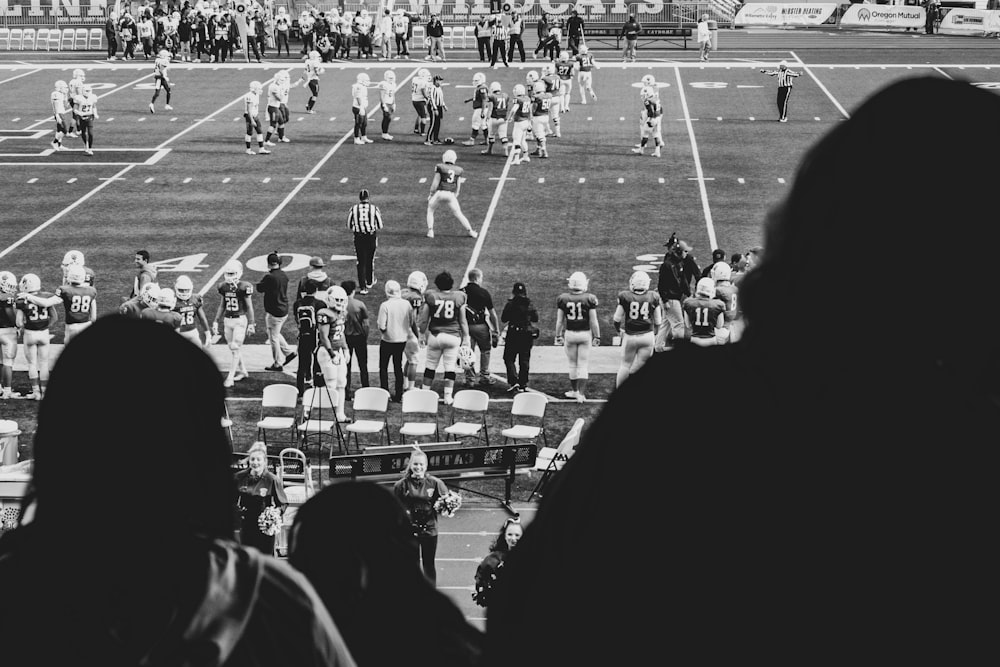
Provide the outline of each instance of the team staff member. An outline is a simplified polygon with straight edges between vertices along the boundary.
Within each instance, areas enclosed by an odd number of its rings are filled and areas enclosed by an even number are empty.
[[[507,57],[508,62],[513,61],[514,52],[516,47],[520,57],[520,62],[525,63],[525,51],[523,41],[524,20],[517,11],[511,13],[509,28],[509,43]]]
[[[296,357],[296,353],[287,342],[282,333],[282,328],[289,314],[289,303],[287,294],[289,281],[287,274],[283,270],[281,256],[275,251],[266,256],[268,271],[256,285],[256,291],[263,294],[267,337],[273,357],[273,364],[264,370],[279,371]]]
[[[319,283],[312,281],[307,281],[303,287],[304,291],[294,303],[292,308],[299,331],[297,353],[299,361],[297,369],[296,382],[298,394],[302,395],[307,384],[312,387],[313,376],[316,369],[315,352],[317,345],[317,312],[327,304],[316,298]]]
[[[358,284],[361,294],[368,294],[371,287],[375,285],[377,281],[374,275],[374,258],[377,245],[377,232],[384,227],[380,211],[377,206],[371,203],[368,189],[362,189],[359,194],[360,202],[352,207],[349,213],[347,224],[349,229],[353,232],[356,257]]]
[[[570,17],[566,23],[568,39],[568,48],[574,57],[578,55],[581,43],[584,37],[584,20],[579,15],[578,10],[573,10]]]
[[[349,401],[353,395],[351,388],[351,368],[353,360],[357,359],[361,387],[369,387],[368,356],[367,342],[369,335],[369,315],[367,307],[364,302],[357,298],[357,286],[354,281],[346,280],[339,284],[347,295],[347,303],[344,322],[344,335],[348,352],[345,357],[346,373],[346,382],[344,388],[344,393]]]
[[[692,283],[696,283],[700,276],[700,269],[691,254],[692,247],[684,241],[679,241],[674,233],[665,245],[667,252],[659,269],[657,290],[662,303],[664,324],[657,333],[656,346],[657,351],[664,350],[670,339],[680,339],[684,337],[684,324],[682,308],[682,300],[692,295]]]
[[[477,268],[473,268],[467,273],[468,283],[462,290],[467,294],[466,317],[471,341],[480,350],[480,386],[493,384],[489,369],[492,348],[498,346],[500,324],[490,292],[482,286],[483,272]],[[466,371],[466,380],[471,385],[475,380],[475,370],[471,368]]]
[[[779,116],[779,122],[787,122],[787,116],[789,101],[793,85],[793,78],[800,76],[800,73],[788,69],[787,62],[783,60],[779,64],[778,70],[771,70],[761,69],[760,72],[771,76],[777,76],[777,105]]]

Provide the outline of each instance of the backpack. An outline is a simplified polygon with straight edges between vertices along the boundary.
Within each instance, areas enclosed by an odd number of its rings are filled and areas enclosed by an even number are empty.
[[[316,312],[317,310],[314,298],[307,303],[301,303],[296,306],[296,313],[295,313],[300,335],[307,334],[313,334],[316,330]]]

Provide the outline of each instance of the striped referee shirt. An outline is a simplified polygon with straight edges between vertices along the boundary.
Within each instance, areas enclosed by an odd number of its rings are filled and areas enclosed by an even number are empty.
[[[442,88],[440,86],[432,85],[428,87],[427,98],[429,106],[436,108],[440,108],[444,106],[444,96]]]
[[[778,76],[778,87],[792,87],[793,85],[792,79],[801,75],[789,69],[779,69],[764,72],[770,76]]]
[[[378,207],[368,202],[363,202],[353,206],[349,212],[348,221],[348,226],[351,231],[355,233],[368,234],[373,234],[383,227],[382,219]]]
[[[509,30],[501,21],[496,21],[492,28],[492,35],[494,40],[504,40],[508,39],[509,34]]]

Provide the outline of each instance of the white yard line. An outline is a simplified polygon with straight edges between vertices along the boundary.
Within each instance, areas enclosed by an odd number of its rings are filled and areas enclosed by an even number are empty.
[[[487,233],[496,209],[503,188],[510,170],[515,152],[512,147],[510,153],[506,161],[492,198],[472,252],[469,262],[463,274],[460,287],[464,287],[468,282],[468,271],[476,267],[486,238]]]
[[[790,51],[790,53],[794,59],[798,62],[800,66],[812,79],[816,84],[832,102],[845,119],[849,119],[850,115],[847,111],[822,83],[813,73],[811,69],[806,65],[803,62],[794,51]]]
[[[1,259],[71,212],[109,185],[115,182],[139,164],[131,164],[118,171],[114,176],[103,182],[71,204],[0,252]],[[166,140],[158,146],[157,150],[162,149],[185,134],[243,99],[243,94],[239,97]]]
[[[28,76],[37,72],[41,71],[41,69],[33,69],[33,70],[0,81],[0,84],[3,84],[25,76]]]
[[[227,260],[223,262],[217,271],[198,292],[203,297],[221,278],[225,265],[229,260],[238,259],[267,228],[302,189],[311,182],[312,177],[330,160],[337,151],[349,138],[353,138],[353,126],[314,166],[298,183],[281,202],[262,222]],[[406,82],[414,76],[419,67],[415,67],[408,76],[398,83],[396,91],[401,90]],[[381,105],[375,105],[366,115],[370,117],[379,109]]]
[[[684,86],[680,74],[680,68],[674,67],[679,95],[684,114],[684,121],[687,128],[692,151],[692,157],[695,167],[698,186],[709,239],[709,248],[718,248],[711,211],[708,200],[703,169],[700,160],[699,152],[684,91]]]

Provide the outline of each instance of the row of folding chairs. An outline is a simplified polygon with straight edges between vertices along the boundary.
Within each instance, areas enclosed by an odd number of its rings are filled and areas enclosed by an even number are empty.
[[[474,46],[475,42],[475,36],[474,27],[470,26],[444,26],[443,35],[443,43],[446,48],[467,48],[468,41],[469,39]],[[413,27],[413,43],[417,45],[422,44],[426,34],[425,27],[421,25]]]
[[[104,48],[104,30],[100,28],[14,28],[0,27],[0,49],[13,50],[99,50]]]
[[[333,393],[324,386],[306,389],[299,404],[297,388],[289,384],[271,384],[263,389],[257,439],[267,444],[268,432],[285,432],[284,442],[306,449],[312,444],[322,451],[323,445],[328,441],[331,456],[335,446],[345,454],[353,440],[354,448],[359,451],[368,444],[392,444],[393,437],[388,420],[390,393],[381,387],[363,387],[355,390],[352,405],[352,420],[343,424],[337,421]],[[439,423],[439,395],[431,389],[411,389],[403,393],[401,406],[402,422],[395,434],[398,442],[420,442],[421,437],[440,442],[443,433],[445,439],[458,441],[471,438],[489,445],[490,424],[488,417],[490,398],[486,391],[466,389],[456,392],[444,429]],[[545,429],[545,413],[547,398],[541,393],[525,392],[516,395],[512,401],[509,424],[500,431],[505,444],[511,441],[534,441],[539,438],[547,445]]]

